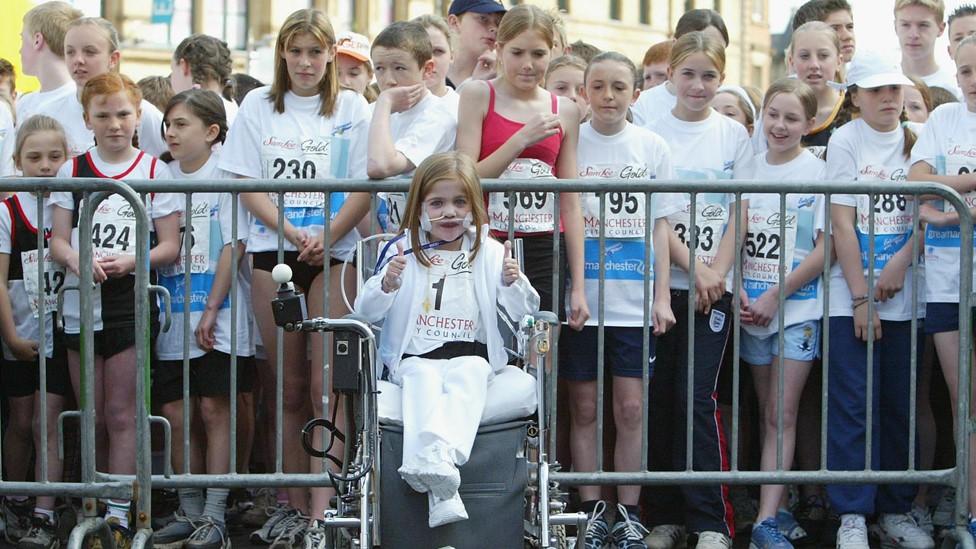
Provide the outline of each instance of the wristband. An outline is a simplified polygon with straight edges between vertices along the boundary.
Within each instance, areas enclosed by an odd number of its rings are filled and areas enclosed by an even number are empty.
[[[866,294],[858,296],[852,296],[852,302],[867,300],[870,296]]]
[[[862,305],[866,304],[869,301],[866,299],[852,303],[852,310],[855,310]]]

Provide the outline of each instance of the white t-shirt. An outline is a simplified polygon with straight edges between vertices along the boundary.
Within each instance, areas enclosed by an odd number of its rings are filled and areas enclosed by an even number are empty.
[[[93,219],[93,247],[94,259],[122,254],[135,254],[136,234],[135,219],[128,202],[119,195],[112,194],[100,204]],[[89,153],[95,169],[101,177],[123,180],[172,179],[172,175],[166,164],[141,151],[133,160],[116,164],[106,162],[99,156],[97,148],[92,148]],[[151,219],[158,219],[182,210],[182,204],[177,194],[155,193],[146,196],[146,209]],[[63,314],[66,333],[75,334],[80,332],[79,316],[79,300],[77,292],[67,292],[64,298]],[[56,192],[51,194],[49,203],[72,212],[75,206],[72,192]],[[95,331],[102,329],[102,294],[98,291],[93,293]],[[74,161],[67,161],[58,171],[57,178],[72,178],[74,170]],[[78,286],[78,276],[68,271],[64,280],[67,286]],[[71,237],[72,248],[77,250],[79,246],[78,227],[73,227]]]
[[[846,181],[882,181],[901,182],[906,181],[910,164],[904,155],[904,132],[901,127],[889,132],[879,132],[873,129],[862,119],[856,119],[835,131],[828,145],[826,179]],[[875,217],[874,254],[875,282],[889,259],[904,245],[911,246],[910,236],[913,228],[911,205],[902,194],[880,194],[873,205],[867,195],[836,195],[831,196],[831,203],[856,208],[855,228],[860,245],[862,266],[867,279],[869,260],[869,221],[872,209]],[[882,320],[903,321],[912,319],[912,269],[910,265],[906,271],[903,290],[887,301],[876,303],[876,310]],[[838,260],[831,268],[830,317],[853,316],[852,296]],[[920,295],[917,304],[917,318],[924,318],[925,306],[924,295]],[[919,288],[924,289],[925,270],[919,261]]]
[[[912,150],[911,164],[924,161],[940,175],[956,175],[976,171],[976,114],[969,111],[965,103],[951,103],[940,106],[932,112]],[[928,302],[959,303],[960,249],[960,229],[959,225],[942,227],[930,226],[926,227],[925,248],[926,278],[926,298]],[[976,192],[971,191],[962,196],[970,208],[976,207]],[[934,204],[945,211],[953,211],[953,207],[940,200]]]
[[[962,91],[959,87],[954,65],[951,67],[941,67],[934,73],[918,78],[930,87],[940,87],[952,92],[961,103],[964,99]]]
[[[5,102],[0,101],[0,177],[6,177],[14,175],[16,171],[12,156],[14,151],[16,138],[16,132],[14,124],[13,116]]]
[[[44,253],[45,269],[45,280],[39,281],[37,274],[38,256],[35,245],[30,251],[20,250],[20,261],[24,277],[15,280],[8,277],[7,287],[16,335],[24,339],[38,341],[40,332],[38,318],[40,306],[38,302],[42,293],[45,304],[45,355],[50,358],[53,354],[53,313],[56,307],[57,293],[64,281],[64,269],[50,257],[49,249]],[[37,217],[37,197],[29,192],[18,192],[6,202],[11,206],[0,205],[0,254],[11,255],[15,246],[13,241],[16,236],[12,229],[14,221],[12,216],[22,214],[23,221],[35,231],[29,236],[36,240]],[[44,230],[46,238],[50,238],[51,224],[51,207],[49,203],[44,204]],[[17,360],[4,341],[2,347],[4,359]],[[19,212],[15,214],[10,210],[18,210],[19,202]],[[10,261],[16,261],[13,256]]]
[[[226,120],[228,128],[230,127],[235,120],[239,110],[238,104],[234,101],[226,98],[221,95],[219,95],[224,105],[225,111]]]
[[[391,114],[389,124],[391,136],[394,142],[394,148],[405,156],[415,167],[420,165],[426,158],[434,154],[453,150],[457,131],[456,113],[452,114],[443,100],[428,92],[415,106],[404,112]],[[406,193],[380,193],[385,201],[388,215],[380,218],[381,227],[394,233],[401,224],[401,216],[406,206]],[[394,177],[398,178],[411,178],[415,170],[411,170]]]
[[[725,179],[745,179],[752,173],[753,154],[747,131],[742,125],[710,109],[707,117],[704,121],[690,122],[679,120],[669,111],[658,118],[654,131],[668,143],[672,152],[671,161],[676,179],[716,180]],[[716,257],[720,242],[728,222],[734,195],[730,193],[698,193],[696,201],[697,258],[709,266]],[[674,193],[670,197],[678,206],[678,211],[666,216],[682,242],[690,242],[690,194]],[[688,290],[688,276],[686,271],[676,266],[671,267],[671,288],[683,290]],[[731,287],[732,269],[727,276],[726,286]]]
[[[226,246],[232,243],[233,199],[230,193],[197,192],[192,194],[192,237],[189,312],[190,339],[189,358],[198,358],[206,353],[199,347],[193,334],[200,321],[213,285],[220,256]],[[181,360],[183,356],[184,314],[187,309],[184,287],[185,253],[181,234],[181,250],[177,261],[173,265],[159,269],[159,284],[167,288],[171,295],[172,324],[170,330],[159,334],[156,345],[157,353],[161,360]],[[239,280],[236,295],[237,319],[237,356],[251,356],[248,301],[243,293],[245,285],[241,284],[240,269],[233,269]],[[218,312],[215,331],[215,350],[232,355],[231,338],[231,305],[229,292]],[[204,166],[192,173],[184,173],[175,160],[168,165],[176,180],[231,179],[232,175],[217,168],[219,155],[213,154]],[[246,210],[239,208],[237,228],[238,241],[245,241],[248,225]],[[185,214],[181,212],[180,226],[185,232]],[[178,195],[183,200],[185,209],[185,195]]]
[[[676,96],[670,88],[672,84],[668,81],[643,92],[638,96],[638,100],[631,106],[631,112],[633,116],[633,123],[638,126],[657,131],[655,123],[661,116],[672,111],[676,105],[677,100]]]
[[[334,115],[330,117],[319,116],[320,97],[301,97],[289,92],[284,96],[284,113],[277,113],[268,97],[270,85],[250,92],[245,99],[223,145],[219,168],[242,177],[266,179],[365,179],[369,113],[365,98],[349,90],[341,90],[337,98]],[[324,194],[305,192],[285,194],[285,216],[293,226],[311,233],[323,233],[326,220],[323,206]],[[277,233],[269,229],[256,219],[252,219],[247,244],[249,252],[277,251]],[[359,234],[354,228],[333,245],[332,257],[345,260],[353,253]],[[345,200],[345,193],[332,193],[329,220],[337,214]],[[285,239],[284,250],[296,251],[296,247]],[[271,194],[272,201],[276,200],[276,194]]]
[[[797,192],[786,196],[786,216],[781,216],[779,194],[746,194],[742,200],[748,200],[747,229],[742,271],[743,287],[751,301],[755,300],[769,289],[779,284],[779,263],[782,257],[786,270],[784,278],[804,260],[814,248],[817,237],[823,231],[824,217],[824,195]],[[819,180],[824,178],[825,163],[804,148],[800,155],[786,164],[770,165],[764,152],[755,157],[753,179],[775,181],[806,180]],[[821,280],[819,276],[787,297],[784,309],[784,322],[786,326],[822,318],[822,303]],[[743,328],[752,335],[761,336],[777,333],[778,315],[765,327],[743,324]],[[780,227],[785,227],[786,241],[780,241]]]
[[[95,144],[94,135],[91,130],[87,128],[84,118],[84,110],[79,98],[75,95],[65,99],[62,111],[56,117],[61,123],[65,130],[68,140],[70,156],[77,156],[92,148]],[[139,125],[136,130],[140,149],[153,156],[158,157],[169,150],[162,136],[163,115],[152,103],[142,99],[140,106],[141,116]]]
[[[439,98],[445,105],[454,118],[455,122],[457,121],[459,102],[460,97],[456,90],[447,86],[445,95]]]
[[[77,103],[77,90],[75,82],[70,80],[62,86],[46,92],[40,91],[24,94],[18,98],[16,107],[18,126],[32,116],[42,114],[57,119],[61,121],[65,115],[64,110],[68,101],[72,99]]]
[[[651,282],[649,301],[653,301],[654,259],[653,239],[649,263],[645,263],[646,198],[643,193],[612,192],[606,196],[604,217],[605,249],[604,324],[608,326],[644,326],[644,274],[648,271]],[[650,131],[628,123],[622,131],[614,135],[604,135],[597,132],[588,121],[580,129],[577,163],[579,177],[586,179],[630,179],[647,181],[672,178],[669,148],[662,138]],[[585,290],[591,315],[586,325],[598,326],[600,257],[599,244],[600,220],[600,201],[598,193],[581,193],[585,238],[584,242]],[[665,193],[652,195],[651,221],[673,212],[662,210],[662,205],[668,203]],[[653,226],[647,234],[653,235]]]

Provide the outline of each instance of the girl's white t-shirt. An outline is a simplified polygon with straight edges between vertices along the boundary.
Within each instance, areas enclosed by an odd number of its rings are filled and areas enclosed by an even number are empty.
[[[877,132],[862,119],[857,119],[846,124],[834,132],[828,145],[826,179],[845,181],[878,181],[903,182],[907,180],[909,162],[904,153],[904,131],[901,127],[889,132]],[[836,195],[831,196],[831,203],[855,208],[855,229],[860,245],[862,266],[867,279],[869,263],[869,220],[873,210],[875,218],[874,253],[875,282],[889,260],[903,245],[912,246],[910,238],[913,227],[911,203],[901,194],[879,194],[872,205],[868,195]],[[906,270],[903,289],[886,302],[878,302],[875,309],[882,320],[903,321],[912,319],[912,266]],[[831,269],[829,310],[832,317],[853,316],[852,296],[838,260]],[[925,300],[923,294],[917,297],[917,318],[924,318]],[[925,269],[920,260],[918,267],[919,289],[924,292]]]
[[[140,151],[134,159],[121,163],[108,163],[101,158],[96,147],[89,151],[95,170],[105,177],[123,180],[173,179],[172,174],[166,164]],[[127,248],[123,253],[134,254],[136,238],[135,222],[128,202],[118,194],[112,194],[99,205],[93,223],[100,226],[99,234],[106,241],[112,240],[104,236],[110,232],[103,227],[113,225],[111,233],[119,239],[124,232],[129,235]],[[158,219],[183,210],[178,195],[166,193],[153,193],[146,195],[145,206],[150,219]],[[80,332],[80,316],[78,292],[69,292],[65,294],[63,312],[66,333],[75,334]],[[50,194],[49,203],[69,211],[74,211],[74,198],[72,192],[55,192]],[[101,292],[92,292],[96,332],[102,328],[101,311]],[[57,174],[58,179],[73,177],[74,161],[70,160],[62,165]],[[118,246],[111,250],[101,248],[96,243],[92,248],[96,257],[118,254]],[[65,283],[67,287],[79,285],[78,276],[66,270]],[[71,245],[74,250],[79,250],[79,227],[72,227]]]
[[[644,325],[644,272],[650,277],[649,306],[653,306],[654,272],[653,221],[670,213],[665,204],[671,203],[665,193],[657,193],[651,196],[651,228],[646,230],[646,198],[645,193],[607,192],[603,214],[605,254],[604,295],[604,325],[634,327]],[[602,135],[587,121],[580,128],[577,162],[579,177],[583,179],[624,179],[642,181],[672,178],[669,148],[662,138],[650,131],[629,123],[616,135]],[[590,315],[585,325],[598,326],[600,258],[599,238],[601,221],[600,197],[598,193],[581,193],[584,227],[584,264],[585,288]],[[652,236],[650,255],[645,262],[645,235]]]
[[[710,180],[744,179],[752,173],[753,154],[748,134],[744,126],[710,109],[707,117],[704,121],[690,122],[679,120],[669,111],[659,118],[653,129],[670,146],[673,171],[677,179]],[[719,244],[728,223],[731,210],[734,206],[734,193],[698,193],[696,200],[696,227],[690,227],[691,194],[673,193],[670,199],[677,205],[676,212],[666,216],[682,242],[690,243],[693,230],[697,233],[696,258],[710,266],[717,255]],[[688,290],[688,273],[674,264],[671,269],[671,289]],[[727,274],[726,287],[731,288],[733,269]]]
[[[779,285],[779,264],[782,259],[786,268],[783,279],[802,262],[814,248],[817,237],[823,230],[825,204],[823,195],[810,193],[792,193],[786,195],[786,212],[783,216],[780,209],[780,194],[745,194],[742,200],[748,200],[747,229],[742,256],[742,283],[750,302],[758,299],[764,292]],[[824,178],[825,164],[805,148],[800,155],[785,164],[775,165],[769,164],[764,153],[756,155],[752,179],[773,181],[820,180]],[[821,277],[818,276],[787,297],[784,307],[784,325],[791,326],[802,322],[821,319],[823,310]],[[779,323],[778,313],[766,327],[742,324],[747,332],[755,336],[766,336],[777,332]],[[781,227],[785,233],[785,241],[781,241]]]
[[[340,90],[332,117],[319,116],[320,97],[300,97],[289,91],[284,95],[284,113],[277,113],[269,99],[270,85],[249,92],[243,102],[233,125],[229,131],[221,152],[220,168],[235,175],[258,179],[365,179],[369,112],[365,98],[349,90]],[[311,234],[322,234],[325,225],[324,194],[313,192],[285,193],[285,217],[294,226]],[[258,220],[252,218],[247,244],[249,252],[277,251],[277,232],[270,230]],[[359,239],[358,231],[353,229],[334,244],[331,251],[333,257],[344,260],[351,256]],[[331,193],[329,220],[333,219],[345,201],[346,193]],[[296,247],[285,239],[284,250],[295,251]],[[276,201],[277,193],[270,193],[271,201]]]
[[[911,163],[925,162],[941,175],[956,175],[976,172],[976,113],[970,112],[964,103],[952,103],[940,106],[932,112],[912,150]],[[925,243],[926,285],[926,300],[933,303],[959,303],[960,251],[961,242],[959,225],[939,227],[930,225],[926,227]],[[963,194],[963,198],[970,208],[976,207],[976,190]],[[952,206],[938,199],[934,204],[944,211],[953,211]]]
[[[185,250],[181,233],[181,248],[177,263],[158,269],[159,284],[167,288],[171,297],[172,323],[170,330],[159,334],[156,345],[157,353],[161,360],[179,360],[183,359],[184,313],[189,310],[190,341],[189,358],[196,358],[206,353],[197,345],[194,332],[200,321],[213,286],[220,256],[225,246],[233,242],[233,213],[234,201],[230,193],[196,192],[192,194],[190,285],[189,300],[185,288]],[[249,305],[244,292],[249,286],[242,282],[241,269],[232,269],[239,280],[236,293],[237,331],[236,347],[238,356],[252,356],[249,325]],[[229,291],[219,310],[214,331],[216,340],[214,350],[233,355],[231,344],[231,299]],[[214,153],[203,167],[192,173],[183,173],[177,161],[170,162],[169,167],[176,180],[196,180],[231,179],[232,175],[218,168],[218,154]],[[238,205],[237,236],[238,241],[246,240],[248,223],[246,211]],[[180,231],[185,231],[185,212],[180,213]],[[183,203],[185,211],[185,195],[176,194]]]
[[[41,283],[37,276],[37,260],[39,256],[35,250],[28,252],[21,252],[20,257],[24,277],[19,280],[12,280],[8,278],[7,287],[16,334],[23,339],[38,341],[40,335],[39,316],[40,304],[32,306],[31,301],[38,303],[41,299],[41,288],[45,288],[44,296],[45,308],[45,356],[52,357],[54,336],[53,314],[55,310],[56,291],[62,286],[64,279],[64,269],[52,259],[48,248],[45,253],[45,278],[51,278]],[[5,204],[0,203],[0,254],[13,254],[14,235],[12,212]],[[32,193],[20,191],[15,193],[25,222],[36,229],[38,225],[37,204],[37,197]],[[52,226],[51,205],[46,202],[44,206],[44,235],[49,238]],[[17,360],[8,347],[6,342],[2,342],[3,357],[7,360]],[[28,279],[38,282],[31,285],[37,290],[31,296],[28,288]],[[34,259],[30,264],[27,259]]]
[[[13,115],[6,102],[0,100],[0,177],[6,177],[14,175],[16,171],[13,159],[13,154],[15,146],[16,134]]]

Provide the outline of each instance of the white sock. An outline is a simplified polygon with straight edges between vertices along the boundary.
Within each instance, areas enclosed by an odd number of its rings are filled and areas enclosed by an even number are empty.
[[[37,517],[44,518],[47,523],[53,524],[54,520],[54,511],[52,510],[43,509],[39,507],[35,507],[33,511],[33,515]]]
[[[195,488],[180,488],[178,491],[179,504],[185,515],[189,518],[198,518],[204,513],[204,505],[203,490]]]
[[[225,524],[226,505],[229,489],[223,488],[207,488],[206,499],[203,514],[220,524]]]
[[[130,506],[130,501],[126,500],[122,501],[112,500],[107,501],[107,508],[105,518],[117,518],[121,527],[128,528],[129,526],[129,518],[128,514]]]

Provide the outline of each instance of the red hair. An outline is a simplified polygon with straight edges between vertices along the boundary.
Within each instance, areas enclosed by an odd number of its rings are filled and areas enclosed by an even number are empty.
[[[124,75],[110,72],[95,77],[89,80],[85,85],[82,91],[81,100],[85,114],[89,116],[89,107],[93,99],[98,96],[110,95],[118,93],[124,93],[138,112],[142,99],[142,94],[138,86],[128,77]]]

